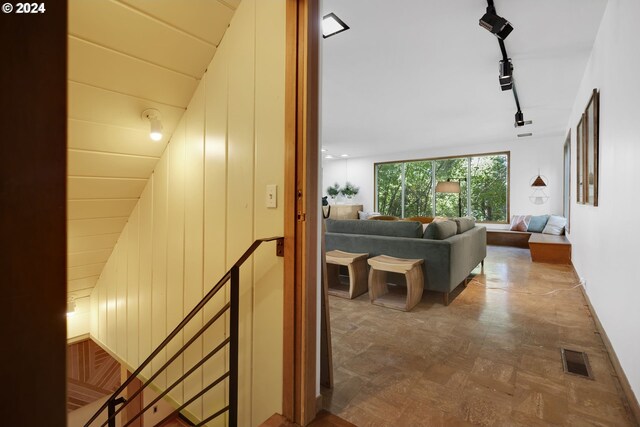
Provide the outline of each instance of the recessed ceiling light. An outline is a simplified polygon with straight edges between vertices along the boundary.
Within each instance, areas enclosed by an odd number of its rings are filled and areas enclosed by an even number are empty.
[[[347,30],[351,27],[347,25],[339,18],[333,13],[329,13],[323,17],[322,28],[323,38],[327,38],[334,35]]]
[[[324,147],[323,149],[322,147],[321,152],[326,152],[327,151]]]
[[[329,154],[330,155],[326,155],[325,158],[326,159],[331,159],[335,158],[333,156]]]
[[[339,156],[344,158],[346,157],[349,157],[349,155],[347,154],[343,154]]]

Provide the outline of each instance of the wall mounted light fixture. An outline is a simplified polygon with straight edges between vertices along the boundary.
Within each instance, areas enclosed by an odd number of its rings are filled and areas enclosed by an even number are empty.
[[[142,112],[142,118],[149,121],[150,125],[150,131],[149,135],[152,140],[156,141],[160,141],[163,136],[163,125],[162,127],[160,112],[154,109],[147,109]]]
[[[532,193],[529,197],[530,201],[535,204],[538,205],[544,204],[549,198],[549,197],[544,190],[547,186],[548,179],[542,176],[539,171],[538,175],[531,180],[530,185],[533,189]]]

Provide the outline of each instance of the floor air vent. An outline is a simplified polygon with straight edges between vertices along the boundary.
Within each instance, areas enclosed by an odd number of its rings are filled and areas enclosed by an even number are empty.
[[[592,374],[586,353],[562,348],[561,349],[564,372],[590,379],[593,379]]]

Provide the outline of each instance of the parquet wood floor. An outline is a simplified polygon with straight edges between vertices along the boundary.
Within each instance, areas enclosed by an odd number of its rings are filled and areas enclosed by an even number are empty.
[[[353,300],[330,297],[335,387],[331,390],[323,390],[324,408],[360,427],[376,426],[634,426],[626,409],[618,381],[580,290],[570,288],[577,283],[570,266],[532,263],[527,249],[489,246],[484,271],[477,267],[473,273],[474,279],[467,288],[460,286],[455,290],[448,307],[443,307],[441,294],[425,292],[421,301],[412,311],[407,313],[371,305],[367,293]],[[587,351],[595,381],[564,374],[559,347]],[[542,294],[555,289],[566,289],[551,295],[530,295],[525,293]],[[510,292],[488,289],[484,286],[507,288]]]

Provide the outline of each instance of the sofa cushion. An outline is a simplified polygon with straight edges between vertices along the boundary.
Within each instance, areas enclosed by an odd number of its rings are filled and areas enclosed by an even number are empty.
[[[529,223],[531,217],[530,215],[513,215],[510,226],[510,231],[518,231],[527,232]]]
[[[547,223],[542,232],[543,234],[560,235],[564,234],[564,228],[566,225],[566,218],[561,216],[551,215]]]
[[[549,219],[549,215],[541,215],[537,216],[532,216],[529,222],[528,227],[526,231],[531,232],[541,233],[545,227]]]
[[[426,229],[424,233],[423,238],[427,239],[438,240],[444,240],[457,234],[457,225],[455,221],[448,220],[444,221],[435,221],[429,224]]]
[[[326,219],[326,228],[327,232],[349,234],[372,235],[395,237],[401,237],[420,238],[422,235],[422,225],[420,222],[396,221],[384,221],[340,220]]]
[[[459,218],[452,218],[452,220],[456,223],[457,227],[457,234],[461,234],[475,227],[476,223],[475,218],[471,217],[461,217]]]

